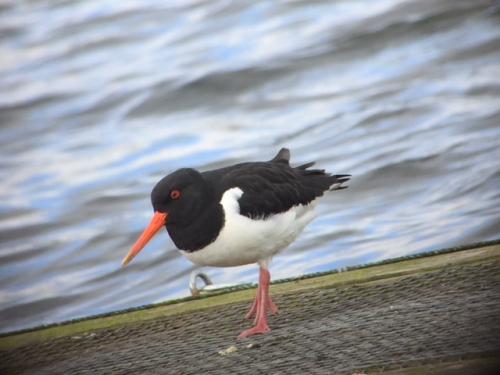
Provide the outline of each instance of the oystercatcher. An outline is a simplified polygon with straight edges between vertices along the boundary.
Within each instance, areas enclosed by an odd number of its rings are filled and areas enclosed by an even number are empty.
[[[267,311],[275,314],[279,311],[269,295],[270,274],[267,266],[272,257],[291,243],[314,217],[313,210],[317,199],[327,191],[343,189],[350,176],[346,174],[332,175],[320,169],[311,169],[313,162],[294,167],[289,166],[290,152],[284,147],[272,160],[265,162],[248,162],[201,173],[191,168],[180,169],[161,179],[152,191],[151,196],[154,213],[152,220],[124,259],[122,264],[127,265],[164,225],[176,247],[192,262],[201,266],[230,267],[256,263],[260,266],[259,283],[255,299],[245,318],[255,317],[253,327],[242,332],[237,338],[243,338],[270,331],[267,320]]]

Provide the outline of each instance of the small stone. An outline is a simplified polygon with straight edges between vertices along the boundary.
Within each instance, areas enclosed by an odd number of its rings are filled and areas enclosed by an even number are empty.
[[[238,349],[237,347],[233,345],[224,350],[219,351],[218,354],[224,356],[232,353],[237,351]]]

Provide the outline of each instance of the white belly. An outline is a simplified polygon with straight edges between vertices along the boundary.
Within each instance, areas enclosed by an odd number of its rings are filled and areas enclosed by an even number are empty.
[[[268,260],[295,240],[305,227],[314,217],[314,202],[306,206],[302,205],[294,206],[287,212],[274,215],[262,220],[251,219],[240,214],[238,200],[244,192],[238,188],[232,188],[225,192],[221,200],[225,216],[225,224],[216,240],[204,248],[193,252],[181,251],[187,258],[197,265],[204,266],[227,267],[244,265]]]

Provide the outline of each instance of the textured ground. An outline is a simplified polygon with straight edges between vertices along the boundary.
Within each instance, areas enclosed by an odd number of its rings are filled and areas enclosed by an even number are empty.
[[[248,374],[261,373],[284,374],[347,374],[380,371],[445,361],[459,362],[472,358],[485,358],[489,361],[500,355],[500,256],[464,264],[444,265],[439,269],[351,285],[305,290],[275,296],[275,300],[281,309],[281,315],[271,318],[271,334],[242,341],[235,341],[236,335],[250,324],[242,319],[249,303],[234,303],[209,309],[137,322],[106,329],[30,344],[0,352],[0,374],[128,374],[132,373],[171,374]],[[446,373],[467,373],[450,367]],[[496,364],[489,363],[490,372]],[[475,366],[471,373],[478,373]]]

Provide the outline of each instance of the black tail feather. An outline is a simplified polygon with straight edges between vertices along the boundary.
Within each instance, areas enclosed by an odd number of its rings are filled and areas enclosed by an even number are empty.
[[[341,184],[348,182],[350,179],[351,175],[347,174],[342,174],[338,175],[334,175],[330,177],[333,179],[332,184],[329,189],[331,191],[344,189],[348,187]]]
[[[271,158],[271,162],[280,162],[282,163],[289,164],[290,157],[290,153],[289,149],[285,148],[281,148],[277,155],[272,159]]]
[[[304,185],[314,191],[314,195],[318,196],[322,195],[324,191],[342,190],[348,187],[343,185],[345,183],[349,181],[351,176],[350,174],[342,174],[332,175],[323,169],[307,169],[313,166],[316,162],[309,162],[293,168],[295,170],[302,176]],[[282,148],[278,153],[271,161],[274,162],[289,164],[290,156],[290,151],[286,148]]]
[[[310,167],[314,165],[316,163],[314,162],[311,162],[304,164],[294,168],[301,170],[305,170]]]

